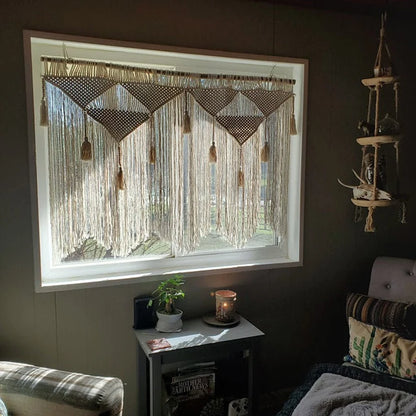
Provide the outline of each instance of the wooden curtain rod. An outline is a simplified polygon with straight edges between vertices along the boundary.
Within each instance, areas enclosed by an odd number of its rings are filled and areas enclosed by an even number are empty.
[[[297,81],[293,79],[277,78],[271,76],[269,77],[248,76],[217,74],[206,74],[192,73],[170,70],[160,70],[148,68],[149,69],[125,65],[117,64],[101,61],[66,58],[42,56],[41,59],[42,62],[55,62],[71,64],[102,64],[108,68],[113,68],[138,71],[143,72],[152,72],[158,74],[184,76],[195,78],[212,79],[218,79],[227,78],[238,81],[238,80],[249,81],[260,81],[264,82],[271,81],[294,85]]]

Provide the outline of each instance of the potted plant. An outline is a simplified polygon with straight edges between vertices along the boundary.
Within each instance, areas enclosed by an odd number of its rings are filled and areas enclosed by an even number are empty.
[[[181,287],[184,283],[184,279],[182,275],[177,274],[172,277],[161,282],[157,288],[152,292],[153,298],[149,300],[148,307],[152,306],[154,301],[157,301],[159,308],[155,311],[158,318],[156,329],[160,332],[179,332],[182,328],[182,317],[183,311],[177,308],[176,309],[175,301],[181,298],[184,298],[185,294]]]

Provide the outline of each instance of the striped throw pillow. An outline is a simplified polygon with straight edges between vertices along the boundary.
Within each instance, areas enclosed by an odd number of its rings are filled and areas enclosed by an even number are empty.
[[[346,315],[364,323],[370,324],[396,333],[407,339],[416,339],[416,304],[411,304],[391,301],[374,298],[362,294],[352,293],[347,296],[346,307]]]

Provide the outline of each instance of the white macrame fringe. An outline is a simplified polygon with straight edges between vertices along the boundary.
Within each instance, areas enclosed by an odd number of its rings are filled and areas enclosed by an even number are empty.
[[[220,234],[235,247],[243,247],[256,231],[261,216],[281,241],[286,238],[291,104],[289,99],[266,119],[256,132],[242,146],[191,97],[187,106],[192,122],[191,133],[183,135],[183,116],[185,109],[185,94],[181,94],[167,103],[153,114],[154,132],[148,120],[120,142],[121,158],[126,188],[123,192],[117,192],[116,179],[118,168],[118,144],[101,124],[88,117],[87,134],[94,147],[94,156],[91,162],[81,161],[79,149],[84,138],[84,111],[55,86],[45,83],[48,107],[49,179],[52,236],[54,260],[57,264],[68,256],[88,238],[93,238],[114,256],[125,257],[143,242],[155,235],[162,240],[170,242],[173,255],[183,255],[197,248],[203,237],[212,232]],[[116,70],[103,66],[89,65],[81,67],[71,66],[69,73],[75,76],[111,76],[118,79],[151,80],[171,84],[185,84],[184,78],[171,76],[169,80],[157,74]],[[147,111],[142,104],[117,84],[88,106]],[[221,111],[222,115],[262,115],[250,100],[238,94],[232,102]],[[242,80],[214,79],[203,82],[205,89],[228,85],[238,88],[248,88]],[[263,185],[262,177],[261,148],[266,141],[269,145],[269,159]],[[213,122],[217,157],[215,166],[209,163],[208,151],[212,143]],[[48,67],[49,74],[69,74],[63,64],[51,63]],[[255,82],[250,81],[250,86],[291,89],[291,85]],[[149,149],[153,144],[155,153],[154,164],[149,163]],[[241,167],[244,175],[244,186],[238,186],[238,173]],[[200,79],[186,79],[187,85],[199,85]],[[261,205],[261,189],[264,185],[265,202]],[[210,186],[213,173],[215,177],[215,187]]]

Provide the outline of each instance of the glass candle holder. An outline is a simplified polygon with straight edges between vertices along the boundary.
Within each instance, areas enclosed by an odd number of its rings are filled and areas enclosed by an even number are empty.
[[[236,292],[229,290],[219,290],[215,292],[216,302],[216,311],[215,318],[220,322],[232,322],[235,318],[235,310],[236,296]]]

